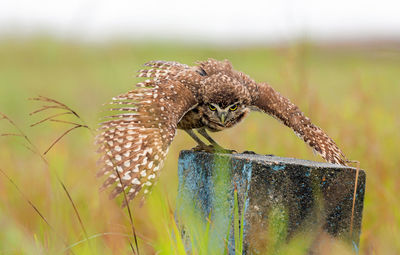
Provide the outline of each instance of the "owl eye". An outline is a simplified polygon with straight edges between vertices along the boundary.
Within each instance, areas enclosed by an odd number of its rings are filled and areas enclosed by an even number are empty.
[[[209,108],[211,111],[215,111],[216,109],[216,107],[210,104],[209,103]]]
[[[236,104],[232,106],[228,109],[231,111],[236,111],[238,107],[238,104]]]

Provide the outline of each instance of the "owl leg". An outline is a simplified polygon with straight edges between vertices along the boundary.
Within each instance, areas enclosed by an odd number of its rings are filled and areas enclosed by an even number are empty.
[[[198,133],[202,135],[205,138],[214,146],[220,148],[221,148],[223,147],[219,145],[214,139],[209,136],[205,129],[206,128],[200,128],[199,130],[198,128]]]
[[[186,133],[193,139],[197,142],[199,146],[206,147],[207,145],[195,134],[193,130],[189,129],[190,130],[185,130]]]
[[[220,152],[231,153],[235,152],[237,151],[226,149],[225,149],[217,143],[214,139],[210,137],[208,133],[207,133],[205,128],[202,128],[198,129],[198,131],[199,135],[200,134],[210,142],[216,151]]]
[[[197,146],[192,150],[201,151],[213,152],[213,147],[211,146],[206,145],[194,132],[193,130],[189,129],[184,131],[193,139],[198,143],[198,146]]]

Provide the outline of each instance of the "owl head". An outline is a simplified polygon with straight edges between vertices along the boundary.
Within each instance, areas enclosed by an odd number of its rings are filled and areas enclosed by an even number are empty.
[[[249,111],[248,107],[250,100],[250,96],[246,87],[239,81],[227,75],[219,73],[220,74],[213,75],[203,81],[202,90],[203,113],[205,120],[218,130],[232,126],[242,119]]]

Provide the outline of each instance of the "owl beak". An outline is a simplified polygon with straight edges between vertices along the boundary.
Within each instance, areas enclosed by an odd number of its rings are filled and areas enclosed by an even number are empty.
[[[219,117],[220,117],[220,120],[222,124],[225,124],[226,118],[226,113],[221,113]]]

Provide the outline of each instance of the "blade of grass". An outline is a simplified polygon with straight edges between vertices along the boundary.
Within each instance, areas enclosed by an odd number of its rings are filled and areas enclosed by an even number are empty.
[[[243,254],[243,250],[244,236],[244,221],[245,209],[247,197],[247,196],[246,192],[243,200],[243,204],[241,213],[240,230],[239,243],[239,248],[240,254]]]
[[[44,154],[42,155],[39,150],[35,145],[23,131],[19,127],[13,120],[6,115],[0,112],[0,115],[10,123],[26,141],[30,146],[26,148],[32,148],[32,152],[40,157],[44,163],[47,169],[50,169],[49,166],[48,162],[44,156]],[[81,227],[85,235],[85,236],[87,240],[87,232],[84,226],[78,211],[65,185],[61,179],[58,175],[57,172],[55,172],[57,180],[63,188],[64,192],[65,191],[68,198],[74,208],[75,214],[78,219],[80,222]]]
[[[229,254],[229,241],[231,229],[231,225],[229,225],[228,232],[227,230],[226,236],[224,240],[225,245],[224,249],[224,253],[222,254],[227,255]]]
[[[63,242],[66,247],[70,246],[69,245],[53,227],[45,217],[40,211],[36,205],[25,195],[19,187],[13,180],[10,176],[8,176],[4,170],[0,168],[0,171],[5,177],[14,187],[17,191],[22,197],[34,210],[46,224],[52,232],[54,232],[58,239],[59,239]],[[73,253],[73,251],[70,252]]]
[[[9,136],[20,137],[24,137],[20,134],[8,133],[2,133],[4,134],[0,134],[0,136]]]
[[[88,235],[85,227],[79,213],[75,204],[69,192],[63,182],[60,181],[61,184],[63,189],[67,195],[68,198],[74,210],[78,220],[80,224],[86,238],[87,240]]]
[[[239,237],[240,235],[239,230],[240,232],[239,225],[239,209],[238,198],[238,194],[237,189],[235,184],[234,195],[234,215],[233,219],[234,223],[234,235],[235,249],[235,253],[241,254],[240,249],[240,239]]]
[[[127,197],[125,189],[125,186],[123,182],[119,172],[116,167],[114,167],[116,173],[122,188],[122,191],[124,199],[125,206],[126,206],[130,222],[132,231],[134,238],[137,254],[139,255],[139,251],[136,233],[135,227],[134,226],[132,214],[130,208]],[[113,165],[115,166],[114,161],[109,157]],[[136,254],[134,250],[133,249],[133,253]],[[108,144],[107,145],[108,147]]]
[[[63,120],[55,119],[50,119],[50,121],[55,122],[63,123],[68,124],[80,126],[85,128],[89,128],[88,126],[73,122]]]
[[[58,253],[64,253],[69,250],[79,245],[84,243],[88,240],[90,240],[101,237],[106,236],[117,236],[129,238],[133,238],[133,236],[129,234],[122,233],[116,232],[106,232],[102,233],[94,234],[87,238],[83,239],[71,244],[61,251]],[[143,236],[139,237],[142,239],[146,239],[147,238]],[[149,243],[149,245],[151,241],[147,239],[146,243]]]
[[[55,105],[51,106],[53,105],[48,106],[50,105],[47,105],[43,106],[43,107],[36,110],[30,113],[29,114],[29,115],[33,115],[40,112],[50,109],[66,109],[64,108],[56,105],[54,106]]]
[[[183,255],[187,254],[185,248],[183,241],[181,237],[181,233],[180,233],[179,229],[175,220],[174,214],[171,211],[170,213],[170,217],[172,224],[173,231],[175,238],[176,254],[183,254]]]
[[[75,126],[71,128],[66,131],[59,137],[54,141],[53,142],[50,146],[43,154],[44,155],[46,155],[51,149],[55,145],[66,135],[72,131],[78,128],[82,127],[84,126],[78,125],[76,126]]]
[[[43,215],[39,210],[33,203],[21,190],[18,186],[13,180],[13,179],[6,174],[5,171],[0,168],[0,171],[3,175],[15,188],[26,201],[36,212],[48,226],[53,232],[54,230],[54,229]]]
[[[352,207],[351,217],[350,226],[350,236],[352,236],[353,232],[353,226],[354,216],[355,204],[357,189],[358,181],[360,166],[360,162],[358,161],[351,161],[352,163],[356,163],[356,172],[354,188],[353,196]]]
[[[35,98],[29,98],[29,100],[39,101],[44,102],[48,102],[55,103],[57,107],[53,107],[56,108],[65,109],[69,111],[78,118],[80,119],[80,116],[73,110],[65,104],[62,103],[54,99],[42,96],[39,96]]]
[[[52,108],[61,108],[66,110],[78,118],[82,123],[82,124],[77,123],[69,121],[61,120],[52,118],[55,116],[47,118],[50,121],[68,124],[75,125],[66,131],[51,144],[49,148],[45,151],[43,155],[46,155],[52,147],[56,144],[66,135],[76,129],[81,127],[86,128],[94,135],[93,131],[77,113],[77,112],[73,110],[65,104],[61,103],[61,102],[54,99],[42,96],[38,96],[40,97],[30,99],[33,100],[48,103],[52,103],[57,104]],[[134,227],[132,214],[129,206],[127,196],[125,190],[125,188],[120,175],[116,168],[115,169],[116,173],[123,188],[124,202],[127,206],[128,215],[130,222],[134,238],[137,254],[139,254],[139,250],[135,227]],[[74,205],[74,209],[77,212],[76,208],[73,202],[70,202]],[[49,110],[49,107],[45,108]],[[134,250],[132,251],[136,254]]]
[[[34,127],[35,126],[51,119],[55,117],[58,117],[59,116],[71,114],[71,112],[62,112],[64,113],[60,113],[52,115],[41,120],[35,123],[30,125],[30,127]]]

